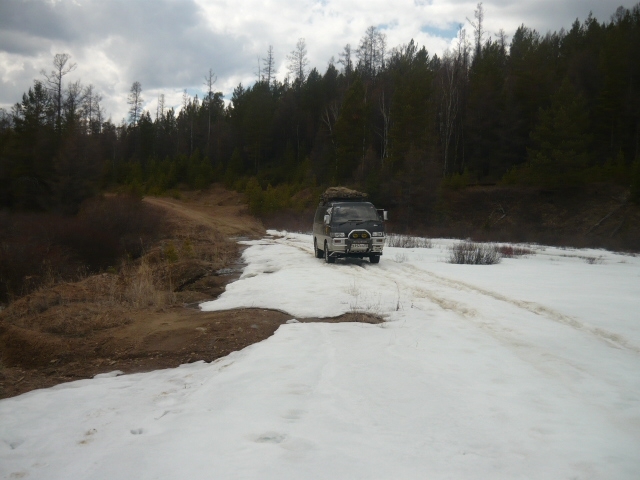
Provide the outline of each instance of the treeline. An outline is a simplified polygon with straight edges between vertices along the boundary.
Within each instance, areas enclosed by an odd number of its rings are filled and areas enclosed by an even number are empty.
[[[13,110],[0,116],[0,208],[76,210],[78,203],[98,189],[124,186],[140,192],[159,194],[178,187],[201,188],[220,180],[259,199],[269,191],[270,206],[252,202],[262,212],[283,207],[297,190],[329,184],[356,184],[388,207],[402,207],[404,213],[427,212],[437,199],[437,189],[479,183],[520,183],[558,189],[594,182],[619,182],[640,198],[640,4],[630,9],[618,8],[607,23],[590,17],[566,30],[542,35],[522,24],[510,39],[502,31],[494,37],[484,30],[484,9],[479,3],[469,33],[461,29],[455,47],[438,58],[414,42],[388,49],[384,33],[370,26],[357,46],[346,45],[336,61],[332,59],[324,72],[308,67],[305,39],[300,39],[288,57],[290,74],[283,83],[274,79],[274,50],[270,47],[255,85],[237,87],[226,107],[221,93],[214,90],[215,77],[210,69],[204,98],[185,96],[180,110],[166,109],[161,95],[156,112],[142,111],[142,86],[135,81],[129,94],[130,121],[116,125],[105,119],[98,94],[78,82],[63,86],[63,77],[73,69],[67,55],[55,55],[54,70],[32,86]]]

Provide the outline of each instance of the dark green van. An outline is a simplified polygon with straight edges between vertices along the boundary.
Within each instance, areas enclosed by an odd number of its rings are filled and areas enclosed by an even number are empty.
[[[373,204],[360,198],[323,198],[316,211],[313,228],[314,250],[316,258],[324,258],[327,263],[334,263],[336,258],[350,257],[355,258],[369,258],[371,263],[379,263],[384,248],[386,211],[376,209]]]

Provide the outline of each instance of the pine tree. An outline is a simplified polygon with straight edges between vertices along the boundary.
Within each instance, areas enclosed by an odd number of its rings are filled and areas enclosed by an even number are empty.
[[[589,163],[590,138],[588,132],[589,121],[585,101],[575,90],[569,80],[565,78],[559,90],[552,98],[552,103],[549,108],[541,109],[538,123],[531,135],[533,146],[528,151],[530,166],[534,182],[553,187],[578,184],[584,181],[583,176],[584,170]]]

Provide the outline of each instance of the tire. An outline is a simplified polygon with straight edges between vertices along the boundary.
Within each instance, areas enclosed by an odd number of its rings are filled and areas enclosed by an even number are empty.
[[[369,257],[370,263],[374,264],[378,264],[380,261],[380,256],[378,255],[373,255]]]
[[[324,256],[324,252],[318,248],[317,243],[317,241],[314,237],[314,249],[315,257],[318,258],[323,258]]]
[[[328,248],[327,242],[325,240],[324,247],[324,256],[325,262],[331,264],[335,263],[335,257],[331,257],[330,254],[330,252]]]

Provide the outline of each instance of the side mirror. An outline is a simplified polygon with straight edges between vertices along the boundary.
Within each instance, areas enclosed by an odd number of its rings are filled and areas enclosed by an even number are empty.
[[[388,219],[387,212],[386,210],[378,209],[377,211],[380,219],[385,220],[385,221]]]
[[[329,224],[330,219],[330,215],[326,214],[325,216],[324,214],[324,224],[327,225]]]
[[[385,209],[383,212],[383,218],[385,221],[388,220],[388,213]]]

